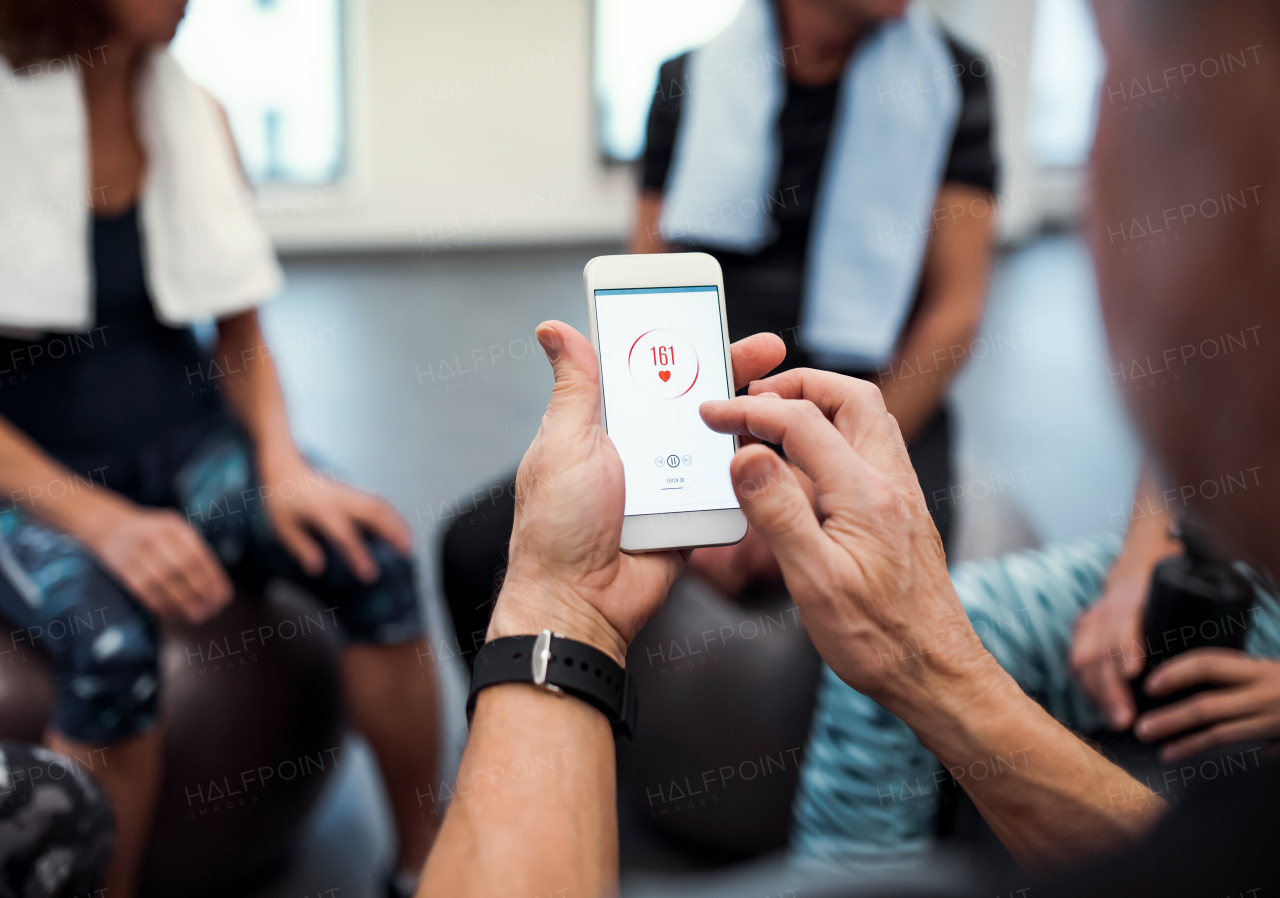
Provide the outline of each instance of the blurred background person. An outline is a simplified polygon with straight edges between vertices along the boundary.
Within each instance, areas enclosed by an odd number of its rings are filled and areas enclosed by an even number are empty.
[[[1070,647],[1070,665],[1111,731],[1130,730],[1143,742],[1159,744],[1159,761],[1169,765],[1223,746],[1256,741],[1272,744],[1280,739],[1280,647],[1274,644],[1273,604],[1264,602],[1248,610],[1248,627],[1263,634],[1251,644],[1252,653],[1224,647],[1199,647],[1180,653],[1182,634],[1152,634],[1147,626],[1153,573],[1160,562],[1183,553],[1184,547],[1177,535],[1179,520],[1173,509],[1186,500],[1179,490],[1162,490],[1152,470],[1143,469],[1124,543],[1107,575],[1103,594],[1076,621]],[[1176,696],[1181,700],[1139,715],[1134,690],[1161,697]],[[1211,614],[1201,631],[1216,631],[1218,618]],[[1140,675],[1158,664],[1159,668],[1144,683]],[[1275,587],[1268,577],[1264,585],[1274,595]],[[1162,657],[1173,650],[1178,657]]]
[[[184,14],[185,2],[159,0],[44,0],[0,3],[0,44],[10,93],[0,111],[0,206],[32,209],[67,200],[64,214],[36,216],[0,241],[0,355],[18,372],[0,390],[0,488],[11,501],[0,515],[0,612],[52,657],[59,692],[47,745],[72,757],[109,747],[109,763],[94,771],[116,814],[116,842],[105,884],[113,895],[133,895],[161,776],[159,620],[200,623],[220,614],[240,583],[256,587],[269,576],[293,580],[333,607],[349,642],[341,661],[348,712],[379,758],[398,823],[399,855],[388,889],[411,894],[436,826],[412,794],[436,775],[436,686],[418,662],[425,644],[406,524],[386,503],[316,472],[292,441],[280,387],[255,308],[278,291],[282,279],[270,242],[258,224],[221,111],[165,50]],[[214,351],[200,347],[189,325],[212,317],[218,322]],[[192,372],[243,372],[212,389],[191,389]],[[35,486],[78,481],[91,488],[36,492]],[[102,624],[77,628],[76,618]]]
[[[649,114],[635,224],[629,246],[633,252],[703,249],[714,254],[723,267],[731,337],[776,332],[789,344],[785,367],[819,367],[876,380],[907,439],[926,497],[955,484],[952,426],[945,402],[948,386],[963,364],[982,316],[994,249],[997,164],[993,143],[994,111],[985,61],[907,0],[747,0],[734,22],[709,44],[663,63]],[[693,568],[732,596],[759,574],[776,574],[757,536],[733,547],[697,551]],[[955,521],[935,502],[930,510],[948,548]]]

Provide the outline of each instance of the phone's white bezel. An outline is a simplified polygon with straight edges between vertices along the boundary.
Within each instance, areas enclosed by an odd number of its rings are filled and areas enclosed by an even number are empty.
[[[596,316],[595,291],[599,289],[624,289],[699,286],[713,285],[717,287],[727,383],[734,384],[729,345],[723,276],[718,261],[704,252],[598,256],[589,261],[583,270],[587,303],[589,337],[599,359],[600,352]],[[747,520],[740,508],[624,516],[621,548],[628,553],[735,544],[742,540],[747,532]],[[603,388],[601,394],[602,426],[604,421]],[[738,449],[738,439],[734,436],[734,449]]]

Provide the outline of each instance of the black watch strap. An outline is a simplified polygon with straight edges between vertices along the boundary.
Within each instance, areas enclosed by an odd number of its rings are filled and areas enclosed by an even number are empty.
[[[529,683],[552,692],[564,692],[590,704],[605,714],[616,734],[631,739],[634,731],[637,706],[635,691],[625,670],[606,654],[590,646],[544,630],[541,634],[499,638],[484,644],[476,655],[466,709],[470,723],[479,691],[489,686],[505,683]]]

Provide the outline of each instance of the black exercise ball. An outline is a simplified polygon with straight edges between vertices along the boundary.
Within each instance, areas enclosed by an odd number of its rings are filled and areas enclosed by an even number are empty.
[[[231,608],[203,627],[171,627],[166,633],[163,655],[163,715],[166,728],[163,778],[141,891],[144,895],[194,898],[233,893],[287,862],[301,835],[306,819],[341,758],[343,733],[336,622],[333,612],[289,590],[271,590],[271,598],[238,596]]]
[[[341,758],[343,730],[338,663],[339,642],[334,615],[300,593],[272,589],[270,597],[241,593],[225,612],[204,627],[166,627],[162,659],[162,715],[165,728],[164,771],[142,885],[143,895],[194,898],[239,893],[286,863],[323,788]],[[51,665],[38,651],[12,637],[12,626],[0,631],[0,738],[40,743],[54,702]]]
[[[44,655],[32,648],[28,640],[13,638],[23,632],[3,619],[0,623],[0,720],[0,739],[37,744],[43,741],[44,733],[54,702],[53,670]]]
[[[821,661],[800,622],[798,610],[781,585],[758,589],[736,601],[727,600],[696,578],[688,574],[678,582],[661,610],[640,632],[628,651],[627,667],[638,691],[637,733],[634,742],[618,740],[619,788],[627,805],[655,831],[710,858],[730,860],[786,847],[791,824],[791,808],[815,701]]]

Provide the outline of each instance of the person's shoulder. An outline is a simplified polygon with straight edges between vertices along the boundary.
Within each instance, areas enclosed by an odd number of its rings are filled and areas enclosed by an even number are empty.
[[[674,129],[682,114],[684,99],[688,91],[687,67],[691,51],[679,55],[664,62],[660,65],[651,110],[651,120],[664,122],[668,128]]]
[[[993,144],[994,92],[989,84],[993,69],[988,59],[943,27],[942,34],[953,61],[954,76],[961,90],[961,107],[958,116],[944,180],[966,184],[994,193],[999,174],[997,158]]]
[[[687,51],[663,62],[659,67],[658,80],[658,95],[668,94],[676,87],[684,91],[689,59],[693,51]]]
[[[972,92],[988,93],[987,80],[991,73],[991,65],[985,56],[945,27],[939,26],[943,39],[956,67],[954,70],[967,99]]]
[[[952,58],[954,75],[961,89],[962,107],[960,118],[960,127],[989,127],[993,113],[991,105],[994,92],[989,84],[992,74],[992,66],[986,57],[946,29],[942,28],[942,35]]]

